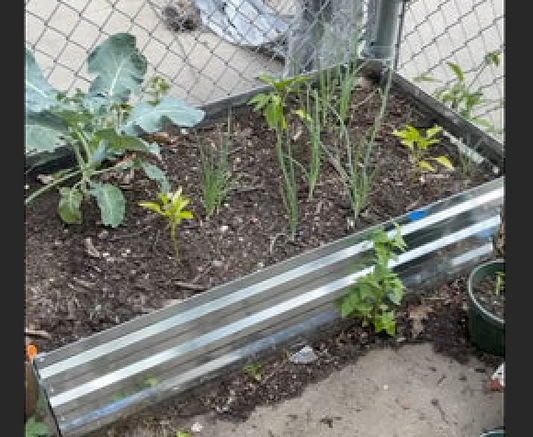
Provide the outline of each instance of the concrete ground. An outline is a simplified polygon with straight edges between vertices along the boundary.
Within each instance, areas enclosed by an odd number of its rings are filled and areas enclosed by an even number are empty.
[[[192,418],[178,431],[189,432],[192,437],[347,437],[401,437],[478,437],[482,432],[504,426],[504,390],[490,390],[488,383],[495,371],[474,358],[464,365],[433,351],[431,344],[405,345],[398,350],[387,349],[370,351],[355,363],[344,368],[318,383],[307,387],[301,396],[273,406],[258,407],[247,421],[238,423],[217,420],[214,415],[205,415]],[[138,437],[149,437],[140,431]]]

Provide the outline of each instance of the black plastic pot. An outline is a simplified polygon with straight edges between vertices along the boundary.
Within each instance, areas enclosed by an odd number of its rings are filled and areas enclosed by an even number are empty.
[[[505,349],[505,321],[501,318],[492,313],[486,308],[476,299],[475,288],[483,279],[494,276],[497,271],[504,271],[505,265],[505,261],[500,259],[485,262],[477,266],[470,272],[467,283],[468,313],[468,328],[471,341],[480,349],[486,352],[496,355],[503,356]]]

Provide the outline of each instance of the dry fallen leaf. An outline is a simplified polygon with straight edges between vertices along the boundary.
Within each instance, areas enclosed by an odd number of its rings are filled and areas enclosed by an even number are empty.
[[[47,185],[53,182],[54,182],[55,178],[51,175],[39,174],[36,177],[36,179],[44,185]]]
[[[86,253],[90,256],[95,258],[99,258],[102,256],[101,255],[98,250],[94,247],[91,237],[88,237],[84,239],[85,249],[86,247]]]
[[[409,317],[412,321],[412,329],[414,338],[418,337],[418,336],[424,329],[423,325],[422,320],[426,320],[429,313],[433,311],[431,308],[423,304],[413,307],[409,308]]]

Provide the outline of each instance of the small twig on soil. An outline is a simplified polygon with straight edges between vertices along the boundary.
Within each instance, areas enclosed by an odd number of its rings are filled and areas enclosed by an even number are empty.
[[[243,147],[245,146],[239,146],[241,147],[237,147],[233,149],[228,152],[228,156],[237,152],[245,148]]]
[[[449,423],[446,417],[446,415],[440,404],[439,400],[437,398],[433,398],[431,401],[431,404],[436,407],[439,411],[444,422]]]
[[[279,237],[287,235],[284,233],[277,233],[277,234],[273,236],[275,237],[271,237],[271,242],[269,248],[269,253],[272,253],[273,251],[274,246],[276,242]]]
[[[406,211],[410,211],[415,208],[419,204],[419,200],[416,200],[406,207]]]
[[[252,191],[261,190],[265,188],[264,185],[259,185],[257,186],[253,186],[243,187],[233,188],[231,191],[238,193],[243,193]]]
[[[198,284],[197,283],[199,279],[210,271],[213,265],[209,262],[205,269],[203,270],[197,275],[189,282],[183,281],[174,281],[174,284],[178,286],[183,288],[188,289],[195,291],[205,291],[208,287],[204,285]]]
[[[73,277],[73,281],[85,288],[93,289],[94,288],[96,284],[91,282],[80,279],[79,278]]]
[[[278,374],[279,370],[283,368],[286,364],[289,361],[285,361],[283,362],[271,372],[267,375],[262,378],[259,385],[265,385],[268,381],[271,378],[277,374]]]
[[[207,267],[203,270],[197,275],[193,278],[191,282],[192,284],[196,284],[200,278],[206,274],[212,269],[213,265],[212,263],[208,263]]]
[[[45,331],[41,330],[36,330],[28,328],[25,328],[25,335],[28,336],[45,338],[49,340],[53,339],[52,338],[51,334]]]
[[[156,246],[158,242],[159,238],[160,230],[157,230],[155,234],[155,237],[151,247],[151,251],[153,252],[156,251]]]
[[[124,235],[118,235],[110,238],[109,241],[111,241],[111,242],[120,240],[130,238],[136,237],[152,229],[150,226],[147,226],[142,229],[136,232]]]
[[[180,281],[174,281],[174,284],[178,286],[183,288],[188,289],[195,291],[203,291],[207,289],[207,287],[203,285]]]

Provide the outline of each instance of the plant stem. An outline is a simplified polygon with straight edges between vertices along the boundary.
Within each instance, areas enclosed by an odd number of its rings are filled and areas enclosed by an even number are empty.
[[[170,227],[170,234],[171,240],[173,244],[173,247],[176,260],[179,262],[180,258],[178,243],[176,235],[176,228],[177,228],[176,224],[171,224]]]
[[[25,205],[29,205],[33,200],[47,191],[67,180],[83,172],[79,169],[67,174],[60,178],[42,187],[34,192],[25,199]]]
[[[33,200],[47,191],[71,178],[79,174],[83,174],[83,169],[77,169],[48,184],[37,190],[30,195],[25,199],[25,205],[29,205]],[[92,176],[109,172],[120,169],[123,164],[117,164],[115,166],[103,169],[98,170],[94,170],[91,174]]]
[[[278,128],[276,131],[276,152],[283,178],[282,183],[282,195],[284,203],[289,219],[290,237],[291,241],[294,241],[296,233],[296,229],[298,217],[297,191],[293,161],[289,140],[286,140],[288,152],[286,155],[283,149],[283,144],[284,136],[282,131]],[[287,162],[289,166],[287,169]]]
[[[311,120],[308,124],[310,135],[310,141],[311,145],[310,152],[310,162],[308,174],[308,199],[312,199],[320,171],[322,159],[322,146],[320,134],[321,134],[321,115],[319,99],[317,90],[313,90],[313,108],[310,107],[309,88],[306,97],[307,112],[312,114]]]

